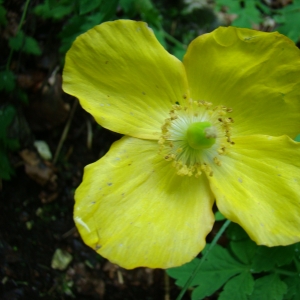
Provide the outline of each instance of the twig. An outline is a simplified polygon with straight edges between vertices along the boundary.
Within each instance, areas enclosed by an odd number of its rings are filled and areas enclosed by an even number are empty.
[[[170,279],[166,272],[164,272],[164,276],[165,290],[164,300],[170,300]]]
[[[27,11],[30,1],[31,0],[26,0],[25,6],[23,12],[23,14],[22,14],[20,22],[17,29],[17,33],[15,34],[18,34],[22,27]],[[8,59],[6,66],[6,70],[9,70],[10,65],[14,50],[12,49],[11,48]]]
[[[71,123],[76,109],[78,104],[78,100],[76,99],[75,99],[71,110],[70,113],[69,117],[64,129],[58,145],[57,147],[53,161],[53,164],[56,164],[57,160],[61,150],[63,144],[67,136],[70,126]]]

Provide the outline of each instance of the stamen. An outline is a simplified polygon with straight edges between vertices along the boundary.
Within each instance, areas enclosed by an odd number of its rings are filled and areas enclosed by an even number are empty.
[[[169,112],[170,117],[166,119],[161,128],[162,132],[161,136],[158,141],[159,147],[159,151],[163,156],[166,161],[172,161],[172,166],[176,169],[176,173],[181,176],[194,176],[197,178],[202,175],[203,170],[209,176],[213,176],[213,172],[210,165],[214,164],[218,166],[222,166],[222,156],[227,154],[229,150],[234,144],[231,138],[231,127],[234,120],[230,117],[226,117],[227,113],[232,112],[232,109],[224,106],[219,106],[213,107],[211,103],[204,101],[195,101],[190,99],[185,107],[178,104],[174,104]]]

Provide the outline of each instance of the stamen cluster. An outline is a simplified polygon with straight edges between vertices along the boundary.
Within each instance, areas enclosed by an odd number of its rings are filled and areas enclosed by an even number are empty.
[[[210,176],[214,175],[211,167],[211,163],[221,166],[221,156],[226,154],[228,150],[234,143],[231,138],[231,126],[234,120],[230,117],[225,116],[233,110],[223,106],[217,106],[213,107],[212,103],[204,101],[193,101],[191,98],[186,106],[182,106],[179,104],[173,105],[169,113],[170,117],[166,119],[161,128],[162,132],[161,136],[158,142],[160,146],[159,151],[163,156],[166,161],[170,161],[175,168],[177,174],[183,176],[185,175],[199,177],[203,171]],[[208,122],[212,125],[207,130],[207,138],[214,137],[216,142],[210,147],[206,149],[195,149],[190,146],[187,139],[187,131],[190,125],[197,122]]]

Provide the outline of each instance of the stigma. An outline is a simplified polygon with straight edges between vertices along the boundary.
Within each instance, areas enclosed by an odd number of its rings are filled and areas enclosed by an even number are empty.
[[[222,106],[217,106],[213,107],[212,103],[204,101],[193,101],[191,98],[186,106],[182,106],[178,104],[173,105],[169,113],[170,117],[166,119],[161,128],[161,135],[158,142],[159,146],[159,152],[165,160],[170,162],[175,169],[176,173],[181,176],[192,176],[199,177],[204,172],[209,176],[213,176],[213,172],[211,167],[212,163],[220,167],[222,163],[222,156],[227,154],[229,150],[234,144],[231,138],[231,130],[233,119],[227,116],[233,109]]]

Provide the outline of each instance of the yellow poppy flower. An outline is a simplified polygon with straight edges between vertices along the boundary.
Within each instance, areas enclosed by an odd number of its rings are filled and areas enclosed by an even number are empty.
[[[140,266],[156,268],[170,268],[188,262],[204,248],[206,235],[210,232],[214,222],[212,207],[215,200],[219,210],[227,218],[241,225],[256,243],[269,246],[286,245],[300,241],[300,145],[292,140],[300,130],[300,53],[292,41],[277,33],[267,33],[246,29],[220,27],[211,33],[200,36],[191,43],[182,62],[171,55],[159,44],[152,31],[145,23],[126,20],[120,20],[99,25],[78,37],[67,54],[63,77],[63,87],[66,92],[78,98],[83,108],[93,115],[102,126],[125,136],[115,143],[104,157],[85,168],[83,181],[76,191],[75,198],[74,220],[85,243],[111,261],[129,269]]]

